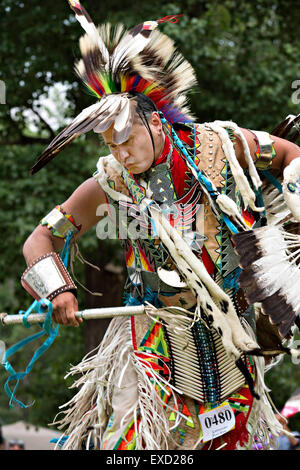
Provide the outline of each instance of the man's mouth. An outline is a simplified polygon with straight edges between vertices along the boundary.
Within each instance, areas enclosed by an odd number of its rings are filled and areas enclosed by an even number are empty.
[[[131,163],[126,162],[124,165],[124,167],[127,169],[131,169],[129,168],[134,166],[134,162],[129,162]]]

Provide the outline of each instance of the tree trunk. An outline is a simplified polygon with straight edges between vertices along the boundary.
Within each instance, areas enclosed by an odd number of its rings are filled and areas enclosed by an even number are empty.
[[[121,306],[123,303],[122,298],[124,279],[123,267],[113,265],[107,262],[109,257],[107,252],[105,243],[99,241],[99,247],[98,254],[95,258],[96,260],[95,264],[100,268],[100,271],[85,264],[85,269],[86,287],[92,292],[101,292],[102,296],[93,295],[87,292],[85,294],[85,304],[84,309],[95,308]],[[86,354],[96,348],[100,343],[111,320],[109,319],[101,320],[90,320],[85,323],[85,330],[84,334],[85,342],[85,350]]]

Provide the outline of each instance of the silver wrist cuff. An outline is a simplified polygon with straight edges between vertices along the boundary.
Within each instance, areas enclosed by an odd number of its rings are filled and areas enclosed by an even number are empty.
[[[44,298],[51,300],[59,294],[66,291],[71,291],[75,294],[77,289],[75,285],[58,254],[54,252],[51,252],[37,259],[26,269],[21,278],[21,285],[37,300]]]

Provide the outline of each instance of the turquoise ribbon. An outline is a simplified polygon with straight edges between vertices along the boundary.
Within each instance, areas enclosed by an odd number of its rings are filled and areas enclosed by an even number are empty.
[[[5,391],[10,399],[9,406],[13,408],[13,403],[17,403],[22,409],[32,405],[25,405],[20,401],[15,398],[15,394],[20,381],[31,371],[35,363],[46,351],[53,343],[58,333],[59,325],[54,330],[51,325],[52,321],[52,303],[47,299],[42,299],[39,301],[34,301],[32,305],[28,309],[23,316],[23,324],[27,329],[31,326],[28,322],[28,316],[34,311],[38,313],[45,313],[46,308],[47,310],[45,319],[42,325],[42,331],[35,334],[22,340],[7,350],[4,355],[3,362],[4,367],[10,375],[4,386]],[[35,352],[24,372],[16,372],[8,360],[8,358],[24,347],[28,344],[45,335],[46,333],[48,337],[45,341]],[[11,381],[17,381],[12,392],[9,385]],[[21,310],[18,314],[24,314]]]
[[[238,233],[238,229],[237,228],[223,212],[222,216],[224,221],[231,233],[236,234]]]
[[[10,399],[9,403],[9,407],[12,408],[14,403],[18,404],[21,408],[26,408],[33,405],[26,405],[14,397],[20,381],[21,380],[30,373],[35,363],[49,348],[53,343],[58,334],[59,329],[59,325],[52,329],[52,312],[53,308],[51,303],[48,299],[44,298],[38,301],[36,299],[31,305],[26,312],[20,310],[18,314],[23,315],[23,324],[26,328],[30,328],[30,314],[33,312],[46,314],[44,322],[40,325],[42,329],[41,331],[20,341],[5,352],[3,359],[2,364],[6,370],[10,375],[5,383],[4,387],[5,391]],[[8,360],[8,358],[23,348],[28,344],[45,335],[48,336],[42,345],[36,350],[24,372],[16,372]],[[70,244],[73,234],[70,230],[68,234],[60,257],[67,268],[69,258]],[[16,381],[15,387],[11,391],[10,384],[12,381]]]
[[[71,232],[70,230],[67,235],[65,243],[63,249],[61,253],[61,258],[66,268],[68,265],[70,249],[70,244],[73,234],[72,230]]]
[[[266,178],[271,183],[278,189],[281,194],[283,192],[281,183],[274,177],[271,172],[267,170],[260,171]]]
[[[69,436],[61,436],[63,437],[55,438],[51,439],[49,442],[51,443],[58,444],[58,447],[61,448],[62,448],[65,443],[67,440]]]

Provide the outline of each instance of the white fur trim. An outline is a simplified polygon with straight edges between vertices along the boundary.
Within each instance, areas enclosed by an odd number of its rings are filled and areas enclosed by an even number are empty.
[[[263,211],[265,208],[259,208],[255,206],[255,202],[256,196],[251,188],[243,170],[237,159],[233,144],[225,128],[230,127],[237,132],[238,126],[230,121],[216,121],[211,123],[205,123],[205,125],[218,134],[222,143],[222,147],[226,157],[230,164],[230,168],[238,190],[240,191],[245,207],[249,207],[253,210],[259,212]],[[260,180],[251,158],[246,140],[242,139],[247,163],[248,163],[250,175],[255,186],[260,186],[261,184]],[[240,131],[237,135],[241,136]]]
[[[120,192],[116,191],[109,186],[107,182],[108,177],[105,170],[105,164],[107,164],[115,170],[121,176],[123,168],[113,156],[114,155],[109,155],[105,157],[100,157],[97,164],[97,168],[98,172],[94,176],[95,180],[99,183],[102,188],[110,197],[116,201],[121,201],[121,200],[125,201],[132,202],[132,199]]]
[[[298,222],[300,221],[300,185],[297,187],[298,191],[294,192],[289,191],[288,184],[295,184],[300,182],[300,158],[296,158],[284,169],[283,176],[284,176],[283,180],[283,184],[282,186],[284,198],[287,205],[293,215]]]

